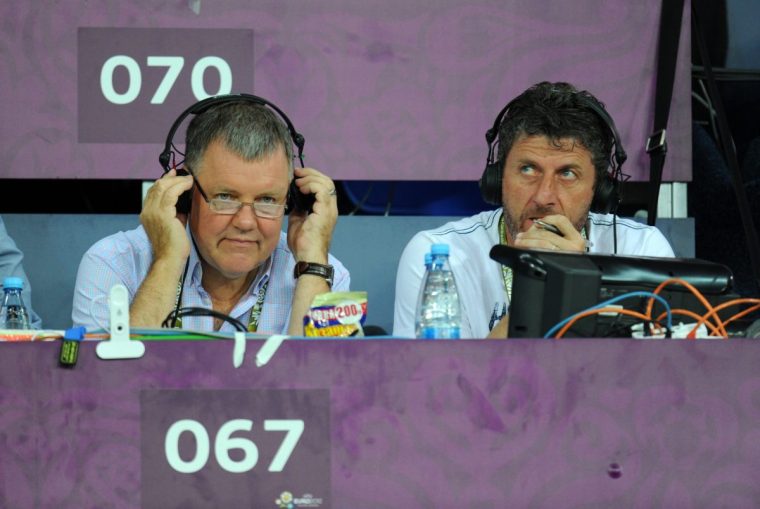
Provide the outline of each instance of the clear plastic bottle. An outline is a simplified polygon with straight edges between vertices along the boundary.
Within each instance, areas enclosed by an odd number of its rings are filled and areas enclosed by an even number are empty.
[[[4,329],[31,329],[30,324],[29,315],[22,298],[23,283],[23,279],[16,277],[6,277],[3,281],[3,289],[4,293],[2,307],[0,310],[0,326]]]
[[[426,339],[459,339],[461,327],[461,312],[458,294],[454,277],[449,264],[449,246],[445,244],[433,244],[431,249],[432,259],[430,270],[424,284],[418,312],[420,326],[417,336]]]
[[[419,338],[421,335],[420,321],[421,317],[421,304],[424,293],[424,291],[432,263],[432,251],[424,254],[424,262],[425,270],[422,277],[415,310],[415,336]]]

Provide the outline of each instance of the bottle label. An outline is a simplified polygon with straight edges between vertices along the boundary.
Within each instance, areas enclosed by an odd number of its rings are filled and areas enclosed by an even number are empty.
[[[460,339],[460,327],[424,327],[421,330],[421,338],[426,339]]]
[[[18,320],[21,318],[22,314],[19,307],[14,306],[8,306],[7,308],[6,315],[6,319],[9,321],[14,320]]]
[[[24,308],[14,305],[8,305],[4,310],[3,317],[5,321],[4,328],[9,329],[27,329],[29,328],[27,315]]]

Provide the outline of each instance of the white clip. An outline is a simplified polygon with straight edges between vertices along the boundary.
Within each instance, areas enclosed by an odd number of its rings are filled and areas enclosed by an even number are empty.
[[[289,337],[285,335],[272,335],[265,340],[263,345],[261,346],[256,355],[256,366],[259,367],[266,365],[273,356],[283,341]]]
[[[233,366],[238,369],[242,364],[244,360],[246,349],[246,333],[237,331],[234,334],[233,361]]]
[[[145,350],[145,345],[139,341],[132,341],[129,336],[129,304],[128,291],[124,285],[116,284],[111,289],[109,293],[110,327],[110,339],[99,342],[96,348],[97,355],[102,359],[129,359],[143,357]]]

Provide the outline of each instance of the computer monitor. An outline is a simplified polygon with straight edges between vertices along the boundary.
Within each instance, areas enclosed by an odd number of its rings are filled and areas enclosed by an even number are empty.
[[[491,258],[513,269],[512,296],[509,313],[509,337],[540,338],[563,319],[607,300],[632,291],[652,291],[666,279],[674,277],[683,279],[698,289],[713,305],[734,298],[732,273],[726,266],[698,259],[654,258],[528,250],[498,244],[489,251]],[[567,335],[581,337],[630,336],[629,326],[637,320],[619,315],[612,317],[593,315],[577,322]],[[660,294],[674,308],[688,309],[701,316],[706,312],[704,307],[690,291],[681,285],[668,285]],[[648,299],[642,298],[638,303],[636,299],[620,302],[628,309],[643,309]],[[656,305],[660,313],[663,309],[662,305]]]

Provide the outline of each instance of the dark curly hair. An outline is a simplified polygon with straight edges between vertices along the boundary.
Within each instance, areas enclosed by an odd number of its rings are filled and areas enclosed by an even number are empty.
[[[570,138],[588,150],[591,154],[598,182],[605,174],[610,165],[614,138],[609,126],[588,104],[592,103],[605,112],[604,105],[587,91],[579,91],[573,85],[563,82],[541,82],[529,88],[510,103],[498,129],[498,159],[503,164],[515,140],[524,135],[531,136],[547,136],[555,146],[560,147],[560,139]]]

